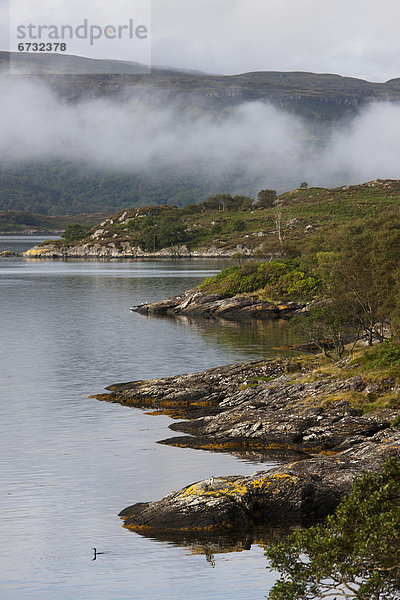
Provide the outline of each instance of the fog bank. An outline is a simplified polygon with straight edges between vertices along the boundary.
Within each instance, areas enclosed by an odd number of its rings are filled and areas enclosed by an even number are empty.
[[[171,170],[179,176],[191,174],[216,178],[231,178],[233,189],[251,194],[262,187],[274,187],[281,191],[297,187],[304,179],[311,185],[330,186],[361,182],[378,178],[400,178],[400,137],[397,133],[400,127],[400,105],[385,103],[371,104],[350,122],[331,131],[323,146],[317,144],[301,119],[263,102],[250,102],[226,109],[218,114],[207,112],[201,105],[161,95],[151,98],[128,92],[123,98],[84,100],[71,104],[62,101],[46,86],[3,78],[1,82],[0,106],[2,121],[0,137],[0,159],[3,164],[34,160],[47,161],[57,159],[88,162],[96,167],[132,172],[150,171],[161,168]]]

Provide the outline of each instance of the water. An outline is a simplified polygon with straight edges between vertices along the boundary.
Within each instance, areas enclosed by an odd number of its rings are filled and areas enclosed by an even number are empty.
[[[272,354],[271,346],[288,342],[286,329],[281,323],[249,327],[147,318],[128,311],[130,306],[145,301],[159,300],[193,286],[226,265],[223,261],[105,262],[50,262],[0,258],[1,408],[1,518],[0,575],[2,600],[132,600],[155,598],[169,600],[263,599],[271,583],[262,547],[255,544],[250,551],[215,554],[215,568],[189,548],[149,539],[123,529],[117,515],[123,507],[138,501],[155,500],[191,482],[214,475],[247,474],[269,466],[221,454],[158,445],[154,442],[169,436],[169,417],[145,415],[142,411],[96,401],[87,397],[114,382],[173,375]],[[0,239],[0,248],[21,250],[33,241]],[[92,546],[105,553],[92,561]]]

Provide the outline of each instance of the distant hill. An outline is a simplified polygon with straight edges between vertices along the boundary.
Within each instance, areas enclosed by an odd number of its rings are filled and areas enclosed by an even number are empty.
[[[232,75],[214,75],[159,66],[153,67],[149,76],[147,66],[132,62],[96,60],[71,55],[23,53],[12,53],[13,62],[21,66],[22,77],[28,77],[32,69],[64,97],[73,100],[85,95],[96,96],[116,96],[128,87],[150,91],[156,89],[173,93],[195,95],[209,102],[210,108],[253,100],[267,101],[311,120],[330,121],[358,112],[359,108],[369,102],[379,100],[400,101],[400,79],[392,79],[385,83],[374,83],[360,79],[332,74],[319,74],[304,72],[261,71]],[[0,67],[9,65],[10,53],[0,52]],[[61,68],[72,73],[68,76],[54,74]]]

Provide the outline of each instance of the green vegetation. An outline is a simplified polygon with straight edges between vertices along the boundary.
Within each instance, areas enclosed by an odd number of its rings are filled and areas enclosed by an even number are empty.
[[[311,309],[308,317],[297,323],[299,329],[328,355],[327,349],[318,341],[330,339],[334,347],[333,359],[341,358],[344,351],[346,338],[356,340],[364,338],[371,347],[374,341],[383,341],[389,337],[398,338],[400,334],[400,219],[397,213],[389,213],[378,218],[370,219],[356,225],[351,225],[338,232],[333,249],[329,252],[318,252],[314,254],[304,254],[302,258],[303,265],[322,280],[321,292],[324,306]]]
[[[298,261],[290,261],[276,260],[266,263],[251,262],[241,266],[237,266],[226,269],[214,277],[208,279],[198,288],[207,293],[215,293],[225,297],[229,297],[239,294],[257,292],[258,297],[272,300],[311,299],[319,289],[319,282],[315,277],[308,275],[299,268]]]
[[[257,198],[258,198],[256,205],[257,208],[272,208],[277,198],[277,195],[276,190],[266,189],[259,191]]]
[[[175,206],[154,206],[122,210],[91,231],[86,232],[83,227],[70,227],[65,234],[65,243],[73,243],[82,239],[102,245],[112,243],[118,248],[140,247],[148,251],[184,244],[191,250],[204,250],[215,247],[236,257],[242,264],[227,270],[204,283],[201,289],[225,297],[246,293],[256,294],[259,298],[272,301],[317,300],[310,309],[309,316],[298,323],[302,338],[310,339],[332,360],[341,359],[349,342],[365,338],[371,346],[376,341],[400,337],[400,217],[398,211],[400,200],[400,181],[380,180],[362,185],[328,190],[317,188],[302,189],[287,193],[272,201],[274,190],[261,190],[259,200],[271,199],[273,206],[261,209],[247,197],[217,194],[200,203],[179,208]],[[269,262],[249,262],[243,258],[249,251],[256,257],[269,257]]]
[[[146,217],[142,220],[137,240],[142,249],[152,252],[174,245],[180,244],[188,241],[188,236],[185,230],[185,227],[179,215],[175,215],[175,211],[161,212],[158,218],[154,217]]]
[[[400,376],[400,344],[395,344],[392,340],[388,340],[383,343],[376,346],[370,349],[361,356],[356,362],[361,365],[367,371],[379,369],[394,369]]]
[[[324,379],[333,380],[345,380],[355,377],[360,379],[360,388],[342,391],[324,395],[321,404],[321,409],[334,403],[345,401],[352,408],[364,414],[383,409],[400,410],[400,341],[387,340],[370,347],[362,346],[358,344],[354,347],[351,343],[347,348],[353,351],[339,362],[335,362],[321,354],[300,357],[301,368],[308,372],[302,379],[303,383]]]
[[[115,214],[100,228],[104,231],[95,238],[100,244],[127,242],[137,245],[142,237],[141,231],[146,228],[142,222],[148,216],[156,220],[169,211],[185,228],[187,245],[194,250],[212,246],[235,253],[242,253],[244,248],[250,251],[258,258],[274,256],[284,258],[301,257],[302,262],[308,260],[327,259],[328,253],[337,251],[339,242],[346,234],[350,221],[355,229],[362,229],[367,221],[376,219],[377,223],[390,220],[398,211],[400,200],[400,182],[391,180],[374,182],[357,186],[332,189],[313,188],[297,190],[280,195],[271,207],[263,208],[249,197],[218,194],[202,201],[202,195],[197,188],[192,188],[195,203],[180,207],[182,199],[169,194],[168,185],[162,190],[154,188],[155,194],[146,196],[149,201],[146,207],[137,207],[139,200],[136,186],[125,187],[126,195],[120,193],[120,187],[116,179],[102,182],[102,193],[112,203],[117,196],[130,208],[121,210]],[[67,203],[71,213],[77,212],[81,204],[78,193],[89,193],[94,199],[97,191],[82,177],[75,182],[77,187],[69,187],[65,193],[75,195],[78,203],[72,206],[70,196]],[[154,247],[149,239],[144,241],[147,247]],[[47,182],[46,173],[42,173],[42,181]],[[69,222],[83,222],[77,217]],[[181,243],[169,237],[168,242]],[[13,187],[15,194],[19,194],[18,187]],[[275,190],[262,190],[273,194]],[[68,182],[68,171],[64,179]]]
[[[63,234],[62,233],[63,243],[66,245],[77,242],[85,238],[88,234],[91,229],[89,226],[81,225],[77,223],[74,223],[67,226]]]
[[[362,600],[393,600],[400,597],[400,465],[394,458],[385,463],[381,474],[365,473],[355,482],[351,495],[340,504],[334,515],[329,516],[325,522],[305,530],[295,531],[287,540],[265,549],[270,563],[270,568],[280,572],[281,576],[269,593],[268,600],[299,600],[333,598],[344,598]]]

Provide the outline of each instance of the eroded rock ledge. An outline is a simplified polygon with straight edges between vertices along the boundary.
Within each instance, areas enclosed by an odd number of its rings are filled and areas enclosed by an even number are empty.
[[[100,395],[99,399],[152,410],[186,421],[174,423],[169,428],[185,434],[161,442],[171,445],[219,451],[254,452],[267,459],[278,454],[283,462],[289,452],[296,456],[295,460],[269,471],[257,473],[250,477],[237,476],[217,477],[190,485],[157,502],[135,504],[120,512],[126,527],[141,532],[208,532],[248,530],[266,522],[319,518],[333,511],[343,495],[349,492],[354,477],[364,470],[377,470],[390,455],[400,459],[400,430],[389,425],[399,410],[386,409],[364,414],[346,400],[350,392],[370,400],[386,393],[393,382],[385,381],[379,386],[362,377],[346,375],[346,363],[340,370],[341,377],[328,377],[313,369],[313,359],[309,358],[304,366],[301,359],[273,359],[211,369],[198,373],[148,381],[138,381],[110,386],[110,394]]]
[[[272,319],[289,317],[307,310],[307,303],[290,302],[274,303],[262,300],[255,294],[243,294],[228,298],[222,298],[216,294],[206,294],[197,289],[191,289],[180,295],[172,297],[160,302],[146,304],[133,308],[136,312],[146,315],[176,316],[181,315],[197,317],[233,319],[233,320],[260,319]]]

